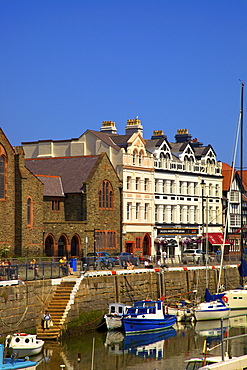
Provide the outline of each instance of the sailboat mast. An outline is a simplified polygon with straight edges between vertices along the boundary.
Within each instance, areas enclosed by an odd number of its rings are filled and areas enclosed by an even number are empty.
[[[241,88],[241,97],[240,116],[240,170],[241,190],[240,208],[241,220],[241,228],[240,241],[240,245],[241,259],[242,259],[244,255],[243,230],[243,195],[244,191],[243,182],[243,114],[244,94],[244,83],[242,83]]]

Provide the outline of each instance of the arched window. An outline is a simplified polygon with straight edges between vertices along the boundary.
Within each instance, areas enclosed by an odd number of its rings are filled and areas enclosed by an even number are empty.
[[[137,158],[138,154],[137,150],[134,150],[133,155],[133,165],[136,165],[137,163]]]
[[[32,226],[33,222],[33,203],[31,198],[29,197],[28,196],[27,203],[27,222],[28,226]]]
[[[6,161],[4,156],[1,156],[0,159],[0,199],[4,199],[5,197],[5,171]]]
[[[112,187],[109,181],[105,180],[101,183],[101,186],[98,194],[99,196],[99,208],[106,209],[112,209],[113,207],[113,192]]]
[[[143,158],[143,151],[140,151],[139,156],[139,166],[142,166]]]

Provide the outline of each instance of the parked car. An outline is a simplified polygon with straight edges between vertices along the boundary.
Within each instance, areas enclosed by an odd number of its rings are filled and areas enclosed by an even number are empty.
[[[209,256],[203,251],[199,249],[187,249],[183,251],[182,256],[182,263],[193,262],[197,263],[204,262],[206,261],[206,257],[208,262],[209,262]]]
[[[87,262],[88,266],[93,266],[99,264],[101,268],[108,267],[106,268],[110,268],[114,267],[115,263],[115,258],[111,256],[108,252],[101,251],[99,252],[95,252],[87,253]]]
[[[118,254],[118,259],[120,262],[122,266],[126,266],[127,262],[131,262],[133,265],[138,266],[139,264],[139,258],[134,256],[133,255],[133,254],[125,252],[121,252],[123,253]]]

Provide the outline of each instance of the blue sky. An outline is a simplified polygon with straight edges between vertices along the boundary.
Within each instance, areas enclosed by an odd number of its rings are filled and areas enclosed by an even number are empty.
[[[22,142],[46,139],[68,139],[78,137],[87,129],[99,130],[103,120],[115,120],[119,135],[123,134],[127,120],[138,116],[144,127],[144,138],[150,138],[155,129],[162,129],[171,142],[178,128],[187,128],[193,137],[214,147],[218,159],[231,164],[240,104],[240,79],[247,83],[247,0],[48,0],[0,0],[0,125],[13,146]]]

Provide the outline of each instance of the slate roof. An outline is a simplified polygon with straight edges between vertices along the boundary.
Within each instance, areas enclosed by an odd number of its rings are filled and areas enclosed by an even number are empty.
[[[37,175],[38,179],[44,184],[44,188],[43,195],[46,196],[62,197],[66,196],[64,194],[61,177],[59,176],[53,176],[41,175]]]
[[[86,182],[91,172],[99,159],[100,159],[101,155],[97,155],[93,156],[88,156],[66,157],[50,158],[28,159],[25,160],[25,166],[43,182],[45,180],[47,186],[49,180],[52,187],[59,186],[57,179],[53,181],[46,179],[41,180],[41,175],[50,176],[56,176],[61,178],[62,186],[64,193],[80,193],[82,190],[83,183]],[[56,188],[56,192],[60,192],[60,194],[62,189]]]

